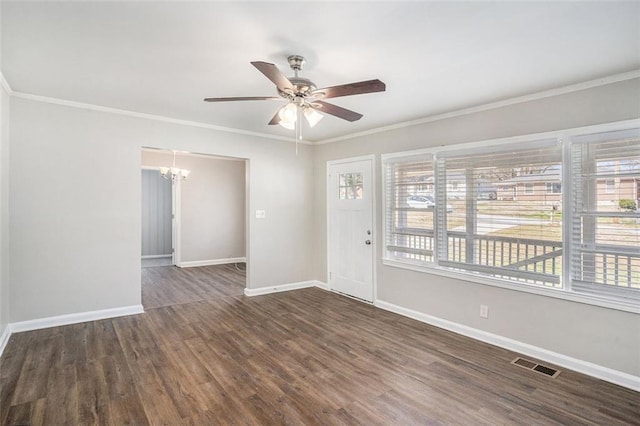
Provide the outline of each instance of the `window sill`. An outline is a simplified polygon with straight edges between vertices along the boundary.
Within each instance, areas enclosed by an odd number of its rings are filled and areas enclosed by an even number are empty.
[[[461,280],[469,282],[503,288],[514,291],[518,291],[575,302],[607,308],[638,314],[640,314],[640,306],[629,301],[618,299],[600,297],[568,291],[561,289],[555,289],[517,283],[497,278],[484,277],[469,273],[452,271],[435,266],[420,265],[387,258],[382,258],[382,264],[388,266]]]

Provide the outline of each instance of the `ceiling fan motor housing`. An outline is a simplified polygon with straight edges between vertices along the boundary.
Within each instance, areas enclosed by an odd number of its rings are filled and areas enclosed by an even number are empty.
[[[313,91],[317,89],[317,86],[310,80],[305,78],[299,77],[290,77],[289,80],[294,88],[293,93],[288,94],[279,90],[278,91],[281,96],[288,97],[287,95],[300,96],[304,97],[308,95]]]
[[[299,97],[306,97],[318,87],[311,80],[298,76],[298,72],[301,71],[306,59],[299,55],[289,55],[288,60],[289,64],[295,75],[287,79],[292,83],[293,89],[290,93],[288,89],[285,91],[278,89],[278,93],[283,97],[293,100],[292,98]]]

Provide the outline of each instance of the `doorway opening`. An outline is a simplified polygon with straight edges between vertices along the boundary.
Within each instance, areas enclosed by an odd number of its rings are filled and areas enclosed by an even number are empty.
[[[143,166],[141,173],[142,181],[142,253],[141,262],[143,268],[175,265],[174,254],[174,208],[174,186],[172,181],[162,178],[159,167]]]
[[[188,178],[162,178],[159,168],[172,166],[174,151],[146,148],[142,148],[142,248],[142,305],[147,309],[225,297],[242,295],[246,286],[247,178],[248,160],[175,151],[175,167],[189,170]]]

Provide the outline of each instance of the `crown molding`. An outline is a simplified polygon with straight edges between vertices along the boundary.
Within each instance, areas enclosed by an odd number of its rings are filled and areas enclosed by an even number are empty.
[[[11,91],[11,96],[32,101],[52,104],[93,111],[102,112],[162,122],[223,132],[258,137],[266,139],[295,143],[295,138],[274,135],[215,125],[194,121],[173,118],[159,115],[144,113],[109,107],[44,96],[14,91]],[[306,145],[311,145],[311,142],[305,140],[297,142]]]
[[[243,162],[249,159],[248,158],[242,157],[231,157],[202,153],[186,151],[174,150],[166,148],[162,148],[154,147],[143,146],[140,150],[144,152],[166,154],[171,155],[175,152],[178,156],[191,157],[220,160],[227,161]]]
[[[312,144],[319,145],[344,141],[360,137],[423,124],[470,114],[499,108],[574,92],[633,79],[640,78],[640,69],[604,77],[588,81],[565,86],[521,96],[462,109],[434,115],[419,119],[403,122],[359,132],[318,141]]]
[[[315,141],[297,141],[304,145],[320,145],[344,141],[370,135],[414,126],[503,107],[565,94],[638,78],[640,78],[640,68],[631,71],[539,92],[467,108],[434,115],[415,120],[398,123],[327,139]],[[0,84],[9,95],[28,100],[65,106],[76,108],[109,113],[144,119],[212,130],[229,133],[245,135],[286,142],[295,143],[295,139],[288,137],[273,135],[193,121],[174,118],[85,103],[13,91],[0,71]]]
[[[6,91],[9,96],[13,95],[14,93],[10,86],[8,82],[5,78],[1,71],[0,72],[0,86]]]

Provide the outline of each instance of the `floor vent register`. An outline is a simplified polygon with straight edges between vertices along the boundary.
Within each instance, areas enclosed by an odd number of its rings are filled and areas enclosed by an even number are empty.
[[[519,357],[517,357],[510,363],[526,369],[531,370],[543,374],[552,378],[556,378],[560,373],[560,371],[550,367]]]

